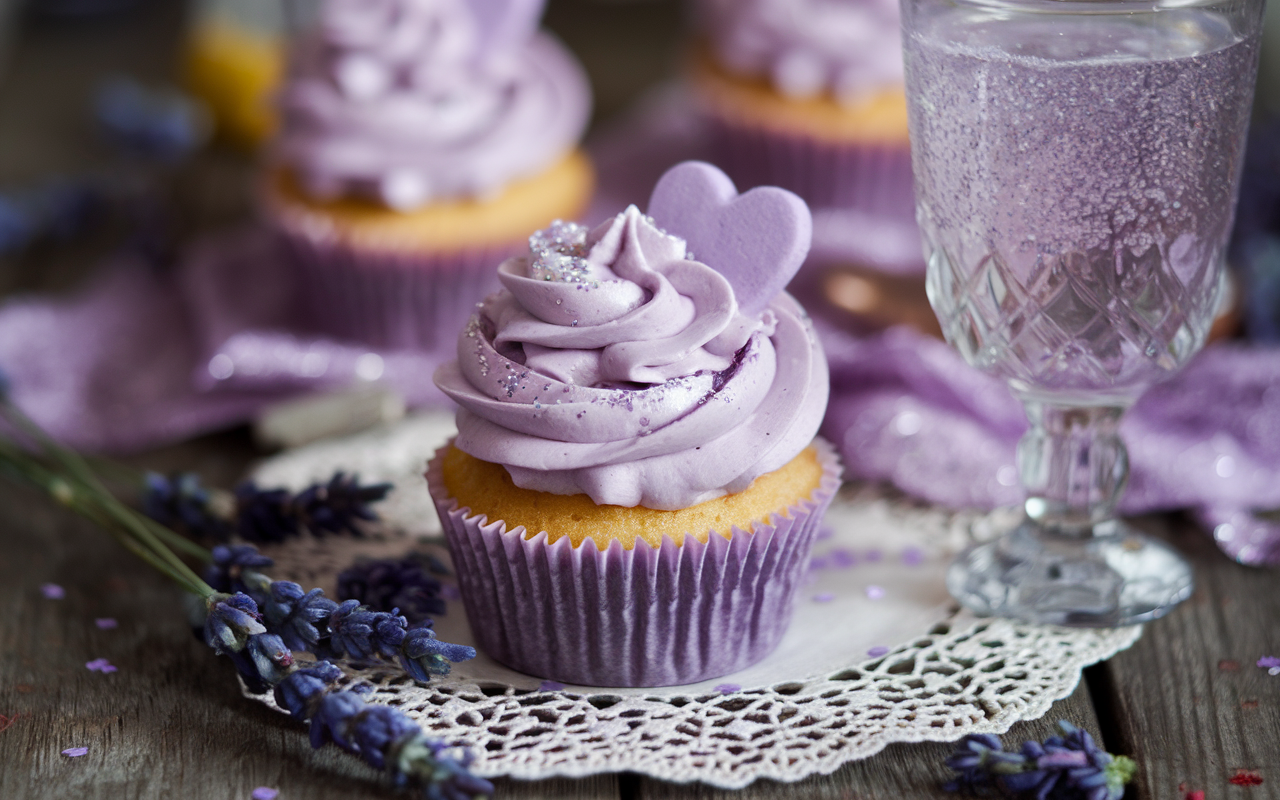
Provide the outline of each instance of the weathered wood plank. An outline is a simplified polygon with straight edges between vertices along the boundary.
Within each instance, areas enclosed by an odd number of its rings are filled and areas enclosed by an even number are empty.
[[[702,785],[682,785],[642,778],[639,783],[638,797],[644,800],[767,800],[802,797],[817,800],[901,800],[905,798],[955,798],[939,788],[952,774],[943,763],[953,748],[952,743],[894,744],[871,758],[849,764],[829,776],[816,776],[794,783],[759,781],[741,790],[722,790]],[[1056,720],[1065,719],[1093,731],[1099,730],[1088,688],[1083,680],[1072,695],[1056,703],[1042,719],[1017,724],[1002,738],[1008,747],[1030,738],[1043,739],[1056,729]]]
[[[1191,599],[1168,617],[1150,624],[1138,644],[1105,664],[1096,688],[1104,719],[1112,719],[1122,749],[1139,759],[1139,788],[1141,798],[1183,798],[1187,791],[1204,791],[1206,797],[1257,800],[1280,798],[1280,676],[1272,676],[1255,665],[1261,655],[1280,655],[1280,573],[1244,567],[1223,557],[1206,534],[1184,519],[1170,524],[1171,539],[1196,565],[1197,590]],[[1254,771],[1264,782],[1256,786],[1233,785],[1230,781],[1241,770]]]

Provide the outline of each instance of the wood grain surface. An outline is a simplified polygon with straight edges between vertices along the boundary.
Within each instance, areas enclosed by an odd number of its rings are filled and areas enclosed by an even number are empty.
[[[356,759],[334,750],[311,751],[304,727],[240,696],[231,666],[189,635],[179,593],[97,530],[32,491],[0,482],[0,800],[172,798],[246,799],[257,785],[278,788],[281,800],[404,797]],[[1194,559],[1199,587],[1190,602],[1151,626],[1133,649],[1085,672],[1087,680],[1042,719],[1016,725],[1005,741],[1044,737],[1061,717],[1096,731],[1109,749],[1137,758],[1140,777],[1127,798],[1187,800],[1202,790],[1206,800],[1280,800],[1280,681],[1254,665],[1261,655],[1280,655],[1280,575],[1233,564],[1185,519],[1148,520]],[[0,78],[0,187],[33,180],[50,172],[94,168],[104,157],[85,128],[86,100],[97,78],[120,70],[150,81],[171,81],[184,18],[182,3],[155,0],[130,17],[100,26],[29,26],[8,75]],[[627,774],[576,781],[498,782],[499,798],[661,799],[810,797],[849,800],[940,798],[949,744],[896,745],[873,757],[793,785],[763,781],[736,792],[662,782]],[[552,0],[547,22],[580,54],[593,76],[598,119],[620,110],[656,81],[673,74],[679,51],[679,2],[614,3]],[[191,232],[223,226],[247,215],[251,160],[215,150],[173,178]],[[97,257],[118,244],[110,232],[84,243],[0,261],[0,293],[72,287]],[[257,456],[247,432],[237,430],[139,456],[133,462],[161,470],[195,469],[213,484],[230,485]],[[46,599],[38,588],[48,581],[67,588],[63,600]],[[84,666],[105,657],[119,670],[105,675]],[[80,759],[59,755],[68,747],[88,747]],[[117,619],[116,629],[98,629],[95,618]]]

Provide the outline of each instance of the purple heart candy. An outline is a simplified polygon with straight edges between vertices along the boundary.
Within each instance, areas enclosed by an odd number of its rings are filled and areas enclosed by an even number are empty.
[[[487,54],[509,50],[514,46],[529,40],[537,29],[545,4],[545,0],[469,0],[467,4],[475,18],[480,39],[479,52]]]
[[[741,311],[751,316],[764,310],[772,299],[786,287],[804,261],[811,243],[812,221],[808,206],[796,195],[778,187],[757,187],[739,195],[731,179],[717,168],[704,162],[688,161],[669,169],[655,185],[647,211],[664,230],[685,240],[696,259],[718,270],[731,284]]]

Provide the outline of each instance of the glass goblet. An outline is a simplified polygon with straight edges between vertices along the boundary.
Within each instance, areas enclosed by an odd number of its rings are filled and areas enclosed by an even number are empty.
[[[1175,373],[1204,343],[1218,303],[1256,72],[1264,0],[901,0],[907,90],[918,219],[928,262],[927,293],[948,340],[969,363],[1004,379],[1024,404],[1031,426],[1018,448],[1018,464],[1026,498],[1023,523],[994,541],[969,548],[950,568],[947,587],[963,604],[981,613],[1066,625],[1118,626],[1160,617],[1192,592],[1192,569],[1172,548],[1135,532],[1114,516],[1128,473],[1127,452],[1116,431],[1122,414],[1148,386]]]

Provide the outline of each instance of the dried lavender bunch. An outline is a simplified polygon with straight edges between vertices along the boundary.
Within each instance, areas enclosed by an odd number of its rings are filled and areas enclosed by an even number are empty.
[[[412,623],[421,622],[446,611],[446,604],[442,596],[442,584],[428,572],[447,575],[447,569],[436,558],[411,555],[402,559],[370,560],[359,562],[338,574],[337,594],[338,600],[355,600],[376,611],[398,611]]]
[[[142,496],[142,510],[147,516],[161,524],[200,540],[225,541],[231,530],[230,522],[216,511],[213,491],[203,485],[197,474],[188,472],[167,476],[148,471],[144,475],[144,490]]]
[[[429,618],[412,624],[395,609],[389,612],[372,609],[352,598],[338,604],[326,597],[319,588],[306,591],[298,584],[288,581],[273,581],[260,570],[272,566],[271,559],[261,554],[252,545],[216,546],[212,553],[213,561],[205,572],[205,580],[218,591],[246,597],[261,611],[257,618],[265,623],[263,631],[277,637],[291,650],[305,650],[327,659],[348,659],[366,661],[378,658],[395,659],[416,681],[429,682],[431,676],[448,675],[452,664],[472,659],[476,654],[474,648],[438,641]],[[240,670],[251,684],[258,676],[252,671]]]
[[[251,481],[236,488],[236,530],[243,539],[254,542],[281,542],[306,530],[317,536],[328,534],[346,534],[362,536],[359,521],[375,521],[379,518],[369,505],[385,498],[393,487],[388,483],[361,486],[357,476],[349,476],[339,470],[327,483],[315,483],[295,495],[281,489],[261,490]]]
[[[203,637],[219,653],[229,655],[252,692],[273,691],[276,701],[297,719],[310,722],[312,747],[317,749],[330,742],[361,757],[374,768],[389,772],[397,786],[415,782],[422,786],[427,799],[464,800],[493,794],[493,785],[469,773],[470,755],[454,758],[443,743],[428,739],[419,726],[403,712],[386,706],[368,705],[354,692],[329,690],[341,676],[341,671],[325,660],[301,668],[279,636],[268,631],[254,601],[247,594],[212,593],[207,600],[207,614]]]
[[[342,673],[326,661],[303,667],[297,663],[285,637],[322,640],[316,623],[333,616],[340,608],[317,590],[304,594],[296,584],[272,582],[256,569],[271,564],[251,547],[221,548],[215,555],[122,504],[105,486],[82,456],[54,441],[8,400],[6,377],[0,372],[0,418],[10,426],[0,438],[0,471],[44,490],[59,503],[101,525],[130,551],[203,601],[202,637],[217,653],[227,655],[253,691],[274,690],[277,700],[295,716],[310,720],[313,747],[332,741],[389,773],[397,784],[418,783],[429,800],[465,800],[493,793],[492,784],[469,773],[470,757],[454,758],[442,743],[430,740],[405,714],[388,707],[367,705],[353,693],[328,691]],[[268,599],[265,616],[249,592],[217,592],[174,553],[172,547],[210,562],[210,579],[233,588],[241,586]],[[413,660],[413,674],[428,674],[439,662],[416,645],[395,654]],[[400,619],[399,642],[415,642]],[[346,624],[356,625],[359,605],[346,613]],[[475,655],[469,647],[452,650],[457,656]],[[386,625],[378,624],[372,636],[384,638]]]
[[[1120,800],[1124,795],[1124,787],[1132,778],[1136,770],[1136,762],[1125,756],[1113,756],[1097,746],[1090,734],[1062,719],[1058,724],[1063,736],[1050,736],[1043,743],[1032,741],[1023,743],[1018,752],[1005,752],[998,738],[989,734],[975,734],[964,737],[946,763],[958,776],[943,786],[947,790],[979,795],[990,794],[993,789],[1007,797],[1043,800]]]
[[[242,484],[231,494],[202,486],[197,476],[185,472],[168,478],[151,472],[146,475],[142,503],[144,512],[156,521],[203,541],[226,542],[233,531],[249,542],[280,542],[306,531],[318,536],[329,534],[364,535],[359,522],[379,519],[370,505],[385,498],[393,487],[388,483],[361,485],[358,477],[338,471],[326,482],[314,483],[296,494],[284,489],[261,489],[251,481]]]

